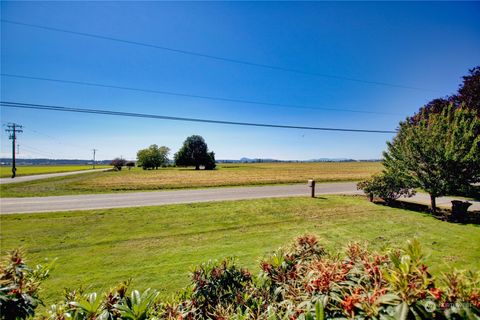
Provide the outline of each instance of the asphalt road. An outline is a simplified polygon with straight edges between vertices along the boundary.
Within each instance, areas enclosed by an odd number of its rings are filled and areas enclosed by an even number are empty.
[[[309,196],[310,190],[305,183],[301,185],[265,186],[253,187],[236,187],[181,190],[126,193],[82,195],[18,198],[0,198],[0,214],[63,211],[129,207],[149,206],[199,202],[233,200],[301,196]],[[353,194],[358,193],[355,182],[345,183],[324,183],[316,185],[316,194]]]
[[[112,170],[109,168],[105,168],[103,169],[97,169],[85,170],[75,171],[56,173],[43,174],[23,176],[19,176],[15,178],[0,178],[0,184],[7,184],[24,182],[37,180],[58,177],[67,176],[71,175],[87,173],[105,171]]]
[[[19,198],[0,198],[0,213],[3,214],[83,210],[130,207],[150,206],[215,201],[268,198],[300,196],[310,196],[310,189],[305,184],[295,185],[216,188],[145,192],[83,195]],[[316,196],[330,194],[363,194],[357,190],[355,182],[343,182],[341,183],[317,183],[316,188]],[[430,200],[428,194],[418,193],[415,197],[402,200],[413,202],[428,204]],[[437,206],[451,207],[450,201],[456,199],[451,197],[442,197],[437,199]],[[480,210],[480,201],[469,201],[473,204],[468,210]]]

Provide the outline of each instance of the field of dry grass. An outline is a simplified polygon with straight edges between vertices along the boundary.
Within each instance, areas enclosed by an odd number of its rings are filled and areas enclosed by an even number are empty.
[[[376,162],[347,162],[345,163],[269,163],[247,164],[225,164],[219,165],[217,170],[209,171],[201,170],[197,171],[191,168],[165,168],[158,170],[144,170],[137,168],[131,171],[125,170],[121,172],[111,172],[80,183],[86,186],[97,185],[103,188],[124,190],[137,189],[152,189],[175,188],[202,187],[223,186],[254,185],[303,182],[312,178],[318,181],[343,181],[363,179],[381,170],[381,164]]]
[[[364,179],[381,170],[382,166],[380,162],[344,162],[342,163],[267,163],[245,164],[222,164],[212,171],[199,170],[197,171],[192,168],[162,168],[158,170],[143,170],[137,167],[131,170],[125,169],[119,172],[101,172],[8,185],[1,186],[3,197],[43,196],[88,193],[99,193],[123,191],[141,191],[170,189],[233,186],[302,183],[312,178],[319,182],[346,181],[354,181]]]

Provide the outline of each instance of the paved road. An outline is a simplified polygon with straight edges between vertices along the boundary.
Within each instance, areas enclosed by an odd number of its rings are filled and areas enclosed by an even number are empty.
[[[18,213],[65,211],[70,210],[81,210],[145,206],[214,201],[267,198],[298,196],[308,196],[310,191],[306,184],[300,185],[270,186],[250,187],[215,188],[186,190],[127,193],[82,195],[21,198],[4,198],[0,199],[0,208],[1,214]],[[331,183],[317,184],[316,189],[317,195],[324,194],[351,194],[358,193],[355,183],[349,182],[347,183]]]
[[[86,170],[66,172],[56,173],[43,174],[24,176],[19,176],[15,178],[0,178],[0,184],[7,184],[24,182],[37,180],[58,177],[67,176],[71,175],[87,173],[105,171],[112,170],[109,168],[105,168],[103,169],[98,169]]]
[[[204,189],[126,193],[61,196],[23,198],[0,198],[0,213],[2,214],[82,210],[147,206],[215,201],[250,199],[301,196],[308,196],[310,191],[306,184],[298,185],[269,186],[253,187],[212,188]],[[361,194],[361,191],[356,190],[356,183],[352,182],[342,183],[320,183],[316,185],[316,192],[317,196],[328,194]],[[429,197],[425,194],[417,194],[414,198],[404,199],[408,201],[429,204]],[[451,197],[437,198],[437,206],[450,206]],[[468,210],[480,210],[480,201],[470,201],[474,204]]]

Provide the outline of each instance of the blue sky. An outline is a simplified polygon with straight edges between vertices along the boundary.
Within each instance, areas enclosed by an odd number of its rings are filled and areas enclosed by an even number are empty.
[[[3,73],[62,79],[229,98],[255,100],[275,103],[362,110],[389,114],[355,113],[221,102],[148,93],[1,77],[1,100],[65,106],[74,106],[175,116],[251,122],[364,129],[394,130],[400,121],[431,99],[455,92],[463,75],[480,62],[480,3],[442,2],[409,3],[345,2],[333,3],[245,2],[1,2],[1,15],[4,19],[154,44],[167,47],[317,73],[417,87],[426,90],[417,90],[375,85],[332,78],[285,72],[218,61],[155,49],[43,30],[5,23],[1,23],[1,68]],[[324,157],[379,158],[392,134],[354,133],[257,128],[15,109],[1,107],[1,121],[21,123],[26,128],[19,137],[20,157],[91,158],[91,148],[97,148],[99,160],[121,156],[134,160],[137,150],[154,143],[169,146],[174,153],[188,135],[197,134],[204,136],[211,150],[215,151],[218,159],[237,159],[243,156],[284,159],[308,159]],[[10,145],[6,133],[2,130],[0,156],[10,157]]]

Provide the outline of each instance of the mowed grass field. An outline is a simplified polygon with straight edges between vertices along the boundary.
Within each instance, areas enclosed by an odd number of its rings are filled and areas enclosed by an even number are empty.
[[[304,183],[309,179],[314,179],[318,182],[347,181],[354,181],[364,179],[382,170],[381,162],[332,162],[330,163],[272,163],[238,164],[219,164],[216,170],[207,171],[190,168],[162,168],[158,170],[143,170],[137,167],[131,170],[125,169],[119,172],[100,172],[14,184],[0,186],[2,197],[15,197],[38,196],[115,192],[120,191],[141,191],[169,189],[233,186],[278,184],[295,183]]]
[[[192,267],[209,260],[232,256],[237,257],[240,264],[249,268],[256,274],[259,270],[259,259],[283,245],[290,243],[295,237],[305,234],[315,234],[328,250],[341,249],[352,241],[368,241],[371,248],[402,247],[408,239],[418,238],[421,242],[433,275],[454,267],[463,269],[478,270],[480,265],[480,226],[449,223],[437,220],[429,215],[372,204],[362,197],[346,196],[326,196],[317,198],[290,198],[251,200],[88,211],[10,215],[0,215],[2,251],[23,246],[30,264],[40,263],[46,258],[51,259],[58,258],[55,268],[46,282],[42,294],[48,304],[61,298],[63,287],[72,289],[82,286],[87,290],[103,290],[129,278],[133,278],[133,287],[143,289],[149,287],[156,288],[166,295],[176,292],[189,283],[188,274]]]
[[[17,166],[17,176],[22,176],[43,174],[54,173],[66,172],[86,170],[92,169],[92,165],[34,165],[30,166]],[[0,166],[0,178],[11,177],[12,172],[11,170],[11,166]],[[108,168],[112,166],[100,165],[96,165],[96,169],[104,168]]]

